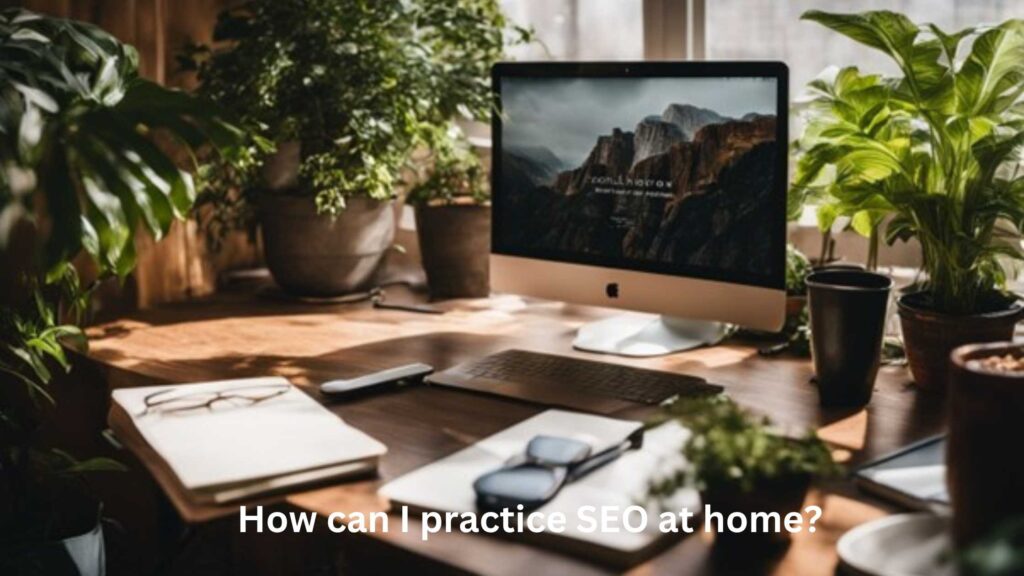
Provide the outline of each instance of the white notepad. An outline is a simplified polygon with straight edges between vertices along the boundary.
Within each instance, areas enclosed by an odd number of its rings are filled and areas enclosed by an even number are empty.
[[[658,508],[649,508],[647,530],[640,533],[605,533],[600,530],[589,533],[578,530],[577,513],[581,506],[619,506],[623,509],[643,502],[651,479],[686,464],[680,450],[690,433],[674,421],[645,432],[642,449],[629,451],[616,460],[575,482],[564,486],[554,499],[537,510],[544,513],[563,512],[568,520],[566,532],[559,534],[525,534],[521,536],[537,543],[616,564],[629,565],[659,549],[659,543],[674,536],[658,531]],[[480,441],[452,455],[400,477],[382,487],[380,494],[388,498],[393,505],[405,505],[418,510],[446,512],[467,512],[476,510],[473,481],[485,473],[500,467],[512,457],[522,453],[530,439],[539,434],[572,438],[588,442],[595,453],[620,443],[641,427],[641,423],[593,415],[557,410],[548,410]],[[681,506],[697,511],[700,504],[698,492],[683,488],[672,499],[671,508],[678,511]]]
[[[125,410],[142,436],[166,462],[184,487],[196,493],[200,499],[225,502],[291,486],[372,471],[387,448],[380,442],[346,423],[283,378],[270,377],[202,383],[114,390],[112,399]],[[283,386],[281,394],[253,404],[218,402],[207,408],[178,411],[152,410],[146,413],[147,397],[168,390],[154,398],[165,399],[173,395],[229,394],[254,388]]]

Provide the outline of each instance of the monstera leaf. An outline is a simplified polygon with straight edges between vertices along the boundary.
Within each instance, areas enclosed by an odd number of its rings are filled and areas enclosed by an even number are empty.
[[[45,17],[22,10],[0,10],[0,250],[5,250],[9,233],[18,222],[43,215],[37,226],[44,243],[37,268],[42,274],[25,279],[35,299],[18,308],[6,301],[0,307],[0,469],[4,480],[0,498],[0,533],[28,543],[52,539],[56,507],[40,506],[46,487],[84,472],[119,469],[118,463],[100,457],[82,461],[40,442],[41,410],[54,401],[48,386],[56,373],[72,368],[64,348],[84,346],[84,334],[77,326],[60,324],[69,310],[80,309],[88,300],[69,261],[84,249],[93,257],[104,274],[125,277],[135,265],[135,235],[143,229],[158,240],[167,233],[174,220],[186,217],[195,197],[195,184],[179,163],[213,150],[229,161],[245,161],[246,135],[224,119],[215,106],[180,92],[168,90],[139,77],[137,52],[96,27],[73,21]]]
[[[52,279],[60,275],[71,258],[84,248],[105,272],[124,277],[135,265],[134,237],[141,225],[158,241],[166,234],[174,220],[184,218],[196,198],[192,178],[158,142],[175,142],[186,157],[208,146],[232,158],[242,153],[245,134],[224,119],[216,106],[186,94],[164,88],[139,77],[137,52],[96,27],[79,22],[44,17],[23,10],[0,11],[0,234],[1,247],[13,219],[2,214],[32,214],[34,192],[42,193],[52,227],[43,252],[43,268]]]
[[[902,73],[893,79],[863,73],[855,67],[831,70],[808,85],[809,99],[802,112],[807,128],[796,144],[797,170],[790,197],[791,215],[809,198],[818,202],[819,225],[826,230],[842,219],[856,231],[875,240],[880,226],[888,220],[885,239],[890,242],[915,238],[921,243],[928,284],[938,310],[955,313],[975,312],[987,296],[1005,282],[1004,260],[1022,260],[1019,241],[1024,211],[1023,183],[1016,167],[1020,147],[1024,144],[1024,108],[1019,101],[1024,89],[1024,22],[1014,19],[982,31],[971,28],[948,34],[934,25],[916,25],[902,15],[887,11],[841,14],[810,11],[802,16],[888,55]],[[973,39],[969,53],[961,56],[961,46]]]

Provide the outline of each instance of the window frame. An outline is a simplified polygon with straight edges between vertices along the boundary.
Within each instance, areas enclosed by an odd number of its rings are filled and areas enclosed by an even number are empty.
[[[645,60],[704,60],[706,56],[706,0],[643,0],[643,11],[644,56]]]

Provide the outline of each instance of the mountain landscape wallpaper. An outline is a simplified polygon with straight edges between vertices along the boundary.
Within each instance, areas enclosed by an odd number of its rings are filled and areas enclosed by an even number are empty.
[[[713,276],[770,279],[780,277],[782,265],[778,215],[780,198],[774,188],[780,147],[776,139],[776,89],[774,79],[647,78],[643,79],[517,79],[502,86],[503,120],[500,185],[502,222],[496,227],[498,245],[516,253],[556,255],[572,260],[639,264],[640,268],[689,273],[703,269]]]

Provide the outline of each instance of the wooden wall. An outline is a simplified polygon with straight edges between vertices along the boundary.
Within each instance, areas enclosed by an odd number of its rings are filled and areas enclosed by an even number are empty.
[[[194,77],[176,70],[175,55],[188,40],[209,41],[217,12],[236,0],[0,0],[0,7],[22,7],[42,13],[88,21],[100,26],[139,50],[141,75],[166,85],[187,88],[194,86]],[[217,274],[224,269],[255,264],[259,259],[257,251],[241,234],[231,239],[220,253],[212,254],[207,250],[200,231],[194,221],[176,223],[170,234],[158,245],[147,234],[138,237],[139,263],[127,290],[118,291],[119,298],[130,302],[104,303],[101,307],[119,309],[150,306],[209,293],[215,288]]]

